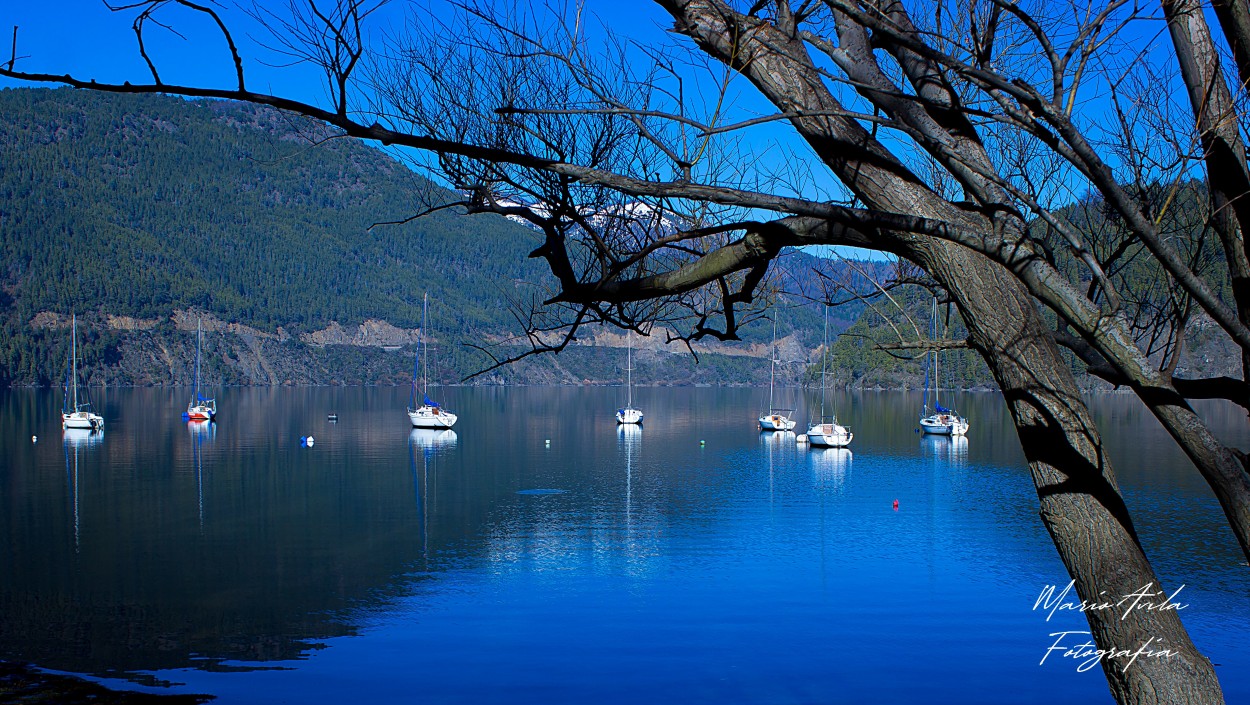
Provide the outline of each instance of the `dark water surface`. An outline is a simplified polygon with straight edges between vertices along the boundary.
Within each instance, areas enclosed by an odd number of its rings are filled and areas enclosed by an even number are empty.
[[[647,426],[622,432],[612,420],[621,394],[613,389],[444,389],[440,396],[461,418],[454,433],[410,432],[404,412],[406,389],[221,390],[219,423],[199,428],[180,421],[186,390],[106,390],[93,395],[108,421],[103,437],[64,438],[58,422],[59,397],[51,392],[0,391],[0,657],[105,679],[112,686],[215,694],[221,703],[612,703],[1110,702],[1102,672],[1056,656],[1039,665],[1055,631],[1087,629],[1080,614],[1046,615],[1032,608],[1044,586],[1068,580],[1037,514],[1037,499],[999,396],[966,394],[955,400],[972,423],[968,439],[923,438],[914,432],[919,395],[884,393],[840,396],[837,412],[856,433],[852,451],[806,450],[791,435],[760,435],[753,422],[767,394],[758,390],[641,389],[634,392]],[[1250,702],[1250,574],[1208,488],[1151,417],[1131,397],[1109,396],[1091,400],[1144,544],[1169,592],[1184,584],[1181,615],[1197,645],[1215,662],[1229,702]],[[1244,415],[1224,405],[1201,408],[1225,439],[1250,447]]]

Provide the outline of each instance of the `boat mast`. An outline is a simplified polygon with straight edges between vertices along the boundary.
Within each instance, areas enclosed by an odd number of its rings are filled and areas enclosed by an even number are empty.
[[[428,292],[423,295],[422,350],[422,378],[423,396],[428,397],[428,340],[426,336],[426,329],[428,318]]]
[[[632,331],[627,331],[627,408],[632,408]]]
[[[78,399],[77,378],[76,355],[76,314],[73,314],[72,325],[72,368],[73,390],[73,412],[77,412],[79,408]]]
[[[777,360],[776,349],[776,335],[777,317],[776,312],[774,309],[772,343],[770,347],[770,356],[771,360],[770,373],[770,396],[768,413],[772,414],[774,407],[774,386],[775,368]]]
[[[423,362],[422,373],[422,386],[423,396],[428,397],[428,344],[426,341],[426,328],[428,317],[428,292],[423,295],[423,314],[421,334],[421,342],[419,348]]]
[[[935,345],[934,350],[934,389],[935,409],[940,406],[939,396],[940,390],[940,349]],[[937,305],[936,296],[933,299],[933,336],[936,344],[937,338]]]
[[[824,424],[825,416],[825,408],[827,393],[827,358],[828,320],[828,303],[824,308],[824,330],[822,346],[822,385],[821,408],[821,418],[820,423]]]
[[[193,403],[198,404],[200,395],[199,394],[200,367],[201,345],[202,336],[201,319],[197,317],[197,352],[195,366],[194,392]]]

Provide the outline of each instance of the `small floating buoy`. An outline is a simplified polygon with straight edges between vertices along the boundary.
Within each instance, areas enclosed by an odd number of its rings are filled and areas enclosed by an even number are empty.
[[[37,437],[36,435],[32,435],[32,443],[37,443]]]
[[[551,443],[550,439],[545,439],[545,446],[549,447]]]
[[[899,506],[899,502],[896,498],[893,502],[893,507],[894,511],[898,511]]]
[[[796,437],[796,444],[805,444],[808,442],[808,438],[807,434],[798,434]]]
[[[331,413],[327,415],[327,420],[333,422],[337,422],[339,416],[335,413]]]
[[[704,440],[700,440],[699,444],[701,447],[705,446],[705,442]]]
[[[310,435],[310,436],[307,437],[305,441],[305,445],[309,447],[312,447],[314,443],[314,437]]]

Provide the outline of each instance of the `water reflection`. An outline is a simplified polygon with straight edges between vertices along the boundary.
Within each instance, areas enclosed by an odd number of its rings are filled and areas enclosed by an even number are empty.
[[[426,450],[446,450],[455,447],[458,438],[456,432],[450,429],[429,429],[413,428],[409,436],[411,444]]]
[[[773,500],[776,487],[776,472],[779,463],[783,464],[794,455],[796,446],[796,434],[792,431],[768,431],[759,433],[759,443],[763,447],[769,478],[769,492],[770,504]]]
[[[793,449],[796,445],[796,434],[792,431],[770,431],[759,434],[761,444],[766,448],[770,450],[781,449]]]
[[[922,457],[954,467],[961,467],[966,466],[968,459],[968,439],[964,436],[945,436],[922,434],[920,441]]]
[[[203,454],[202,447],[203,443],[214,439],[216,435],[216,421],[207,420],[192,420],[187,422],[187,427],[191,437],[192,447],[192,457],[196,480],[197,509],[200,530],[202,534],[204,526],[204,493],[203,470]]]
[[[85,429],[65,429],[63,440],[65,455],[66,479],[70,495],[74,552],[77,555],[81,551],[79,487],[79,452],[99,443],[103,437],[103,430]]]
[[[102,442],[104,435],[104,431],[100,430],[80,429],[68,428],[63,430],[63,441],[66,446],[77,448],[83,448],[97,445]]]
[[[851,450],[847,448],[812,448],[808,456],[811,460],[813,472],[819,487],[831,489],[840,489],[850,473],[853,455]]]
[[[0,657],[76,673],[153,674],[247,705],[279,697],[319,705],[371,694],[388,701],[428,691],[431,702],[514,702],[519,691],[546,702],[682,700],[689,703],[818,700],[845,689],[849,700],[871,702],[883,677],[925,688],[898,693],[897,701],[960,702],[986,672],[979,662],[940,656],[948,646],[925,634],[967,640],[990,634],[996,648],[995,685],[1041,692],[1068,672],[1037,668],[1037,645],[1047,629],[1020,605],[1063,571],[1036,516],[1036,496],[1000,398],[980,394],[959,405],[977,411],[971,438],[922,438],[913,434],[916,400],[903,394],[852,394],[843,401],[858,427],[854,457],[849,449],[804,449],[790,432],[760,435],[739,422],[754,390],[642,390],[648,408],[667,422],[642,427],[605,425],[612,389],[456,389],[456,406],[482,433],[460,445],[455,431],[412,430],[393,412],[407,401],[403,390],[243,389],[222,423],[179,426],[166,411],[186,403],[181,392],[121,389],[108,396],[109,442],[88,432],[66,434],[64,449],[29,442],[33,433],[55,439],[57,399],[36,393],[0,391]],[[1215,661],[1250,672],[1234,640],[1246,638],[1247,586],[1239,556],[1200,477],[1144,440],[1140,422],[1121,420],[1104,424],[1136,517],[1165,578],[1196,593],[1185,619]],[[1090,691],[1060,681],[1053,696],[1088,702],[1107,693],[1095,673]],[[934,599],[983,603],[985,611],[911,608]],[[900,651],[907,669],[887,672],[872,660],[885,648]],[[248,668],[278,665],[291,670],[257,675],[220,672],[222,663]],[[566,664],[586,677],[552,679],[552,664]],[[315,449],[294,444],[316,424],[321,428]],[[1229,702],[1248,697],[1245,677],[1227,690]],[[948,472],[969,463],[969,443],[977,443],[976,472]],[[1228,431],[1244,434],[1244,415],[1229,415]],[[1104,413],[1124,414],[1122,400],[1109,399]],[[726,683],[718,693],[705,690],[713,674]],[[343,416],[336,426],[324,424],[329,407]]]
[[[625,495],[625,506],[627,531],[632,530],[632,487],[633,465],[635,456],[640,449],[642,434],[642,426],[638,424],[618,424],[618,446],[623,454],[625,459],[626,490]]]

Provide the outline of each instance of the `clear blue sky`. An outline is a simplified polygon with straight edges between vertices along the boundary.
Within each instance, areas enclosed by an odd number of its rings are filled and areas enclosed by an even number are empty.
[[[0,0],[0,60],[8,62],[14,25],[18,27],[17,52],[19,69],[55,74],[70,73],[76,76],[111,82],[147,80],[150,75],[139,53],[131,27],[134,11],[110,12],[101,0]],[[171,6],[155,16],[166,19],[186,39],[151,25],[144,34],[150,51],[165,83],[233,86],[233,68],[225,43],[207,16]],[[257,43],[266,39],[266,31],[228,1],[225,8],[216,8],[227,21],[244,58],[250,85],[295,97],[315,99],[322,95],[321,77],[308,67],[273,67],[285,59]],[[587,11],[614,30],[641,39],[663,36],[671,22],[652,2],[610,2],[590,0]],[[449,18],[446,2],[415,3],[408,0],[392,0],[369,19],[373,35],[402,27],[411,12],[429,12]],[[275,14],[283,14],[286,0],[262,0],[262,5],[272,5]],[[0,78],[0,86],[14,86],[18,83]]]
[[[13,29],[17,25],[17,69],[42,73],[65,74],[107,82],[150,82],[150,74],[138,51],[131,25],[135,12],[110,12],[101,0],[66,0],[43,2],[0,0],[0,61],[8,62]],[[207,17],[172,6],[156,16],[170,23],[176,33],[150,25],[145,34],[146,45],[165,83],[230,88],[234,85],[233,68],[225,42]],[[230,26],[244,58],[249,87],[315,103],[324,103],[327,95],[321,74],[311,66],[277,66],[287,60],[261,45],[267,32],[229,2],[219,10]],[[648,43],[664,40],[672,20],[651,2],[587,1],[591,30],[601,22],[617,33]],[[449,18],[445,4],[393,0],[371,19],[374,36],[401,27],[410,12],[433,12]],[[882,257],[876,253],[849,248],[835,248],[852,257]],[[784,126],[776,126],[768,138],[783,141],[790,139]],[[286,1],[272,2],[275,13],[281,13]],[[0,79],[0,87],[19,86],[18,82]],[[829,248],[814,248],[813,254],[826,254]],[[796,143],[790,149],[806,149]]]

